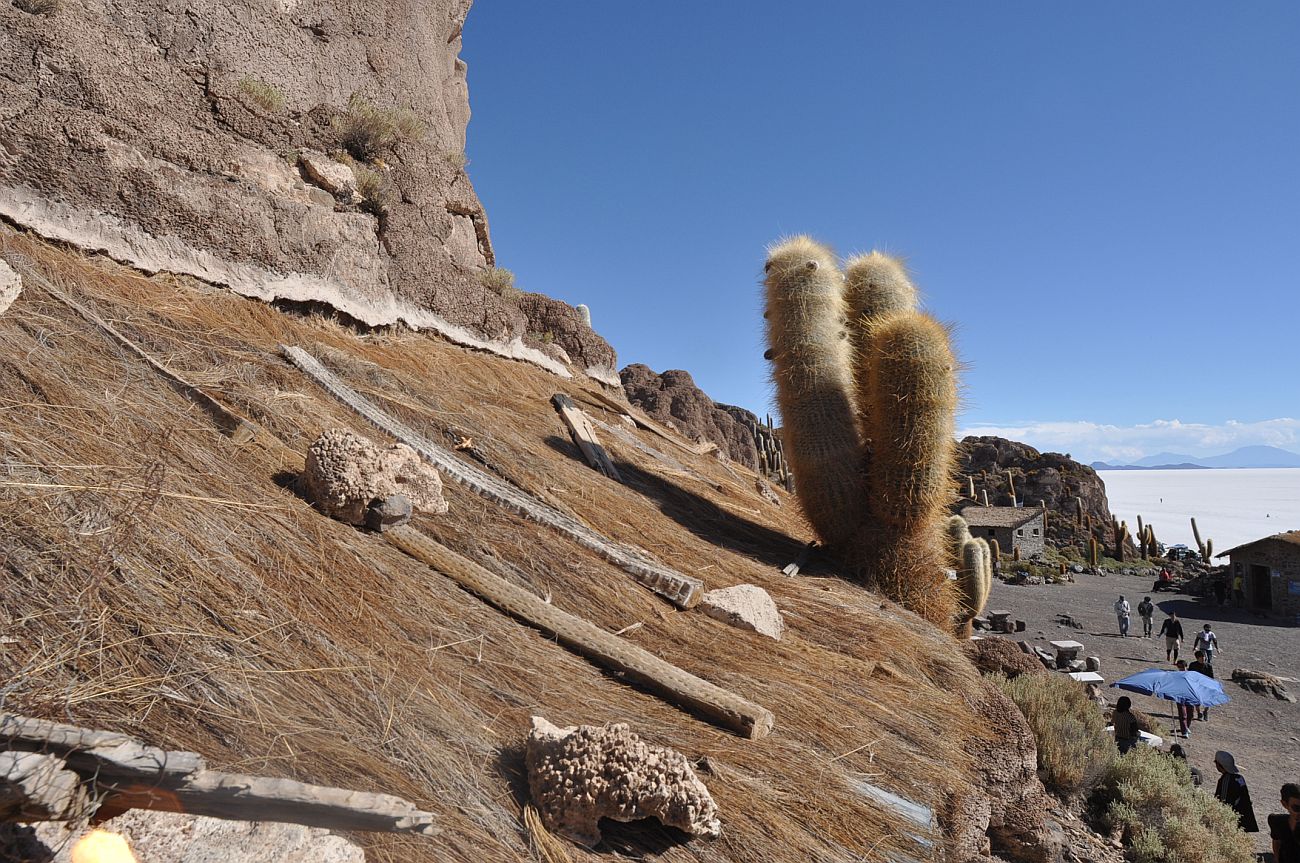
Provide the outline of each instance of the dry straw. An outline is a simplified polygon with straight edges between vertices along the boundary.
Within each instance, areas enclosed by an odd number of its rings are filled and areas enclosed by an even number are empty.
[[[731,483],[712,456],[677,455],[715,486],[663,477],[636,448],[613,445],[624,485],[596,474],[577,457],[547,400],[561,385],[577,398],[595,383],[564,383],[533,367],[463,351],[424,334],[380,331],[361,336],[321,317],[295,315],[181,279],[149,278],[0,229],[0,254],[20,271],[37,273],[116,327],[143,351],[260,426],[252,442],[238,446],[137,356],[35,286],[0,318],[0,548],[0,628],[14,642],[0,646],[0,702],[7,709],[135,734],[158,746],[202,752],[213,767],[398,794],[437,814],[438,839],[364,836],[371,861],[555,860],[521,818],[526,792],[521,749],[533,713],[566,724],[629,721],[643,737],[714,766],[701,774],[721,807],[725,836],[712,845],[675,844],[628,827],[626,848],[664,860],[876,860],[924,854],[909,835],[916,827],[852,789],[858,777],[936,808],[975,775],[965,746],[987,731],[968,706],[981,682],[947,637],[859,588],[834,579],[785,579],[779,571],[809,538],[787,513]],[[508,481],[559,504],[604,535],[649,547],[666,563],[717,588],[748,581],[768,589],[787,616],[788,633],[779,643],[672,606],[564,537],[449,484],[450,514],[416,524],[447,546],[611,632],[643,622],[625,637],[676,665],[774,708],[779,726],[762,742],[739,739],[616,679],[469,595],[381,539],[324,518],[291,490],[308,443],[328,427],[374,432],[276,355],[278,343],[302,344],[392,414],[432,436],[465,435]],[[609,856],[571,846],[574,862]]]

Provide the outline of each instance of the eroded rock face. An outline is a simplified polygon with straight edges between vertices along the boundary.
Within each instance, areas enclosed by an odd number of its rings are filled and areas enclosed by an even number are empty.
[[[543,350],[547,344],[560,348],[569,361],[580,371],[600,381],[615,386],[619,385],[619,376],[616,370],[617,357],[613,348],[591,328],[589,314],[584,316],[580,307],[573,307],[561,301],[536,293],[525,293],[516,300],[517,307],[526,316],[529,335]]]
[[[0,314],[4,313],[20,295],[22,287],[21,277],[2,259],[0,259]]]
[[[1013,863],[1057,863],[1063,856],[1062,830],[1047,814],[1049,798],[1037,775],[1037,752],[1032,730],[1015,704],[992,684],[984,682],[973,706],[984,719],[990,732],[983,738],[970,738],[967,748],[982,775],[980,785],[964,794],[956,794],[950,799],[945,818],[953,846],[953,859],[965,863],[984,859],[988,850]]]
[[[618,373],[630,402],[643,410],[653,419],[671,424],[690,440],[704,439],[714,443],[732,460],[755,470],[758,463],[757,451],[748,423],[757,424],[757,418],[750,412],[738,407],[716,403],[697,386],[688,372],[680,370],[669,370],[659,375],[643,364],[631,364]]]
[[[547,829],[588,847],[600,841],[599,820],[604,817],[623,822],[652,818],[694,836],[717,837],[722,831],[715,802],[684,756],[675,751],[643,742],[626,724],[613,724],[602,728],[586,725],[561,728],[535,715],[528,741],[526,760],[531,797]]]
[[[767,592],[760,587],[748,583],[706,592],[701,599],[699,609],[708,616],[736,627],[758,633],[779,641],[784,631],[784,621],[775,603]]]
[[[362,437],[345,430],[333,429],[322,434],[308,449],[304,474],[305,492],[326,514],[351,524],[361,525],[376,521],[371,508],[387,516],[402,506],[436,514],[445,513],[449,507],[442,494],[442,483],[435,469],[422,461],[418,454],[402,443],[382,448]]]

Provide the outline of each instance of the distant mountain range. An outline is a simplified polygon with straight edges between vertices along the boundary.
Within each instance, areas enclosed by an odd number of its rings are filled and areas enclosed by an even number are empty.
[[[1242,447],[1231,452],[1215,456],[1200,458],[1184,454],[1162,453],[1144,457],[1129,464],[1118,465],[1100,461],[1090,463],[1095,470],[1208,469],[1217,468],[1300,468],[1300,454],[1275,447],[1259,445]]]

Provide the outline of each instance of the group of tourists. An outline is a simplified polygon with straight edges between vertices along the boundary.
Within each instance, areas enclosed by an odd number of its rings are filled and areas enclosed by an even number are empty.
[[[1170,611],[1156,635],[1164,638],[1168,662],[1177,662],[1184,635],[1182,623],[1178,618],[1176,612]],[[1195,636],[1193,647],[1194,652],[1205,652],[1204,662],[1212,664],[1214,655],[1220,649],[1218,639],[1210,623],[1206,623],[1201,631]],[[1137,611],[1143,622],[1143,638],[1151,638],[1156,607],[1149,596],[1145,596],[1138,606]],[[1114,606],[1121,638],[1128,635],[1130,624],[1131,607],[1125,596],[1120,595]]]
[[[1283,813],[1270,815],[1267,819],[1275,863],[1300,863],[1300,784],[1288,783],[1282,786],[1280,796]],[[1232,754],[1226,751],[1216,751],[1213,764],[1220,775],[1215,788],[1215,798],[1236,811],[1240,828],[1246,832],[1259,832],[1246,779],[1239,770]],[[1132,706],[1130,697],[1124,696],[1117,700],[1112,718],[1115,741],[1121,754],[1128,752],[1140,743],[1140,729],[1138,721],[1131,711]],[[1187,753],[1181,744],[1173,744],[1167,754],[1187,762]],[[1202,782],[1200,771],[1189,764],[1189,772],[1194,785],[1199,786]]]

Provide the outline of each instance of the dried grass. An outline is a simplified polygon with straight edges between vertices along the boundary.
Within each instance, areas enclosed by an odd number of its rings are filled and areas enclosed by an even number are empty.
[[[0,229],[0,254],[82,301],[162,362],[259,424],[266,433],[238,447],[142,361],[36,287],[0,318],[0,480],[0,626],[17,641],[0,649],[0,701],[5,709],[136,734],[158,745],[202,751],[214,767],[401,794],[439,815],[440,838],[361,836],[373,861],[545,859],[521,818],[526,793],[520,749],[533,713],[563,724],[630,721],[643,737],[714,765],[703,777],[721,806],[725,833],[717,843],[656,846],[658,834],[631,832],[620,852],[663,860],[885,860],[889,854],[915,856],[914,826],[852,789],[860,777],[937,808],[950,787],[975,777],[965,742],[991,733],[965,704],[982,682],[948,637],[872,594],[838,580],[780,576],[809,535],[788,513],[727,482],[713,458],[677,454],[709,482],[664,478],[644,452],[613,445],[626,485],[603,479],[578,458],[548,402],[551,393],[598,385],[562,381],[529,366],[465,351],[419,333],[378,331],[361,336],[322,317],[297,316],[179,279],[149,278]],[[780,644],[667,605],[598,557],[457,487],[448,488],[451,513],[416,524],[443,542],[613,632],[640,623],[625,636],[666,659],[774,710],[778,730],[759,743],[732,736],[618,680],[478,601],[376,537],[323,518],[288,488],[310,440],[330,426],[377,434],[277,357],[280,342],[302,344],[398,417],[437,436],[454,429],[513,483],[558,503],[607,536],[646,546],[665,562],[718,588],[748,581],[765,587],[787,614],[788,633]],[[607,856],[574,846],[566,851],[578,863]]]

